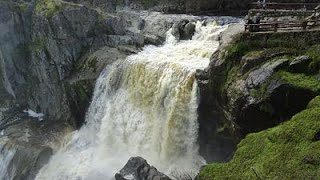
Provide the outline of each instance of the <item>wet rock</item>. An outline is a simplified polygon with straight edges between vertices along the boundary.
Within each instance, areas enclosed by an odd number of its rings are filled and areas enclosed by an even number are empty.
[[[199,80],[208,80],[209,79],[209,75],[207,71],[206,70],[202,70],[198,69],[196,71],[196,78]]]
[[[0,137],[0,179],[18,179],[33,180],[39,171],[49,160],[53,153],[53,149],[44,143],[49,142],[57,143],[65,135],[73,130],[68,124],[53,123],[48,121],[39,122],[24,116],[17,111],[15,114],[7,118],[12,118],[18,120],[14,123],[12,123],[8,126],[4,126],[0,125],[1,132]]]
[[[195,24],[191,22],[188,20],[182,20],[179,22],[174,24],[172,28],[172,35],[178,40],[188,40],[192,39],[193,34],[194,36],[195,30]]]
[[[144,40],[145,44],[150,44],[158,46],[162,44],[164,44],[162,43],[166,40],[163,38],[158,36],[152,35],[144,35]]]
[[[120,170],[120,172],[115,175],[115,179],[118,180],[171,180],[169,177],[162,173],[157,170],[156,168],[149,165],[146,160],[140,157],[134,157],[130,158],[126,165]]]
[[[273,73],[273,69],[265,68],[261,68],[259,69],[254,71],[250,73],[247,79],[247,86],[251,88],[256,87],[261,84],[265,82],[272,74]]]
[[[180,33],[179,24],[177,23],[175,24],[174,24],[172,28],[172,32],[171,32],[173,36],[174,36],[176,40],[180,40]]]
[[[240,108],[240,110],[236,116],[236,121],[239,126],[240,133],[244,135],[251,132],[257,132],[263,130],[267,128],[273,127],[289,119],[294,115],[304,109],[312,98],[316,96],[316,94],[309,90],[295,87],[277,80],[274,80],[269,83],[264,93],[260,95],[262,97],[248,98],[246,99],[236,106],[234,108]]]
[[[192,39],[193,34],[194,36],[195,31],[195,27],[196,27],[194,23],[190,22],[188,22],[184,27],[180,37],[183,41],[184,40]]]
[[[287,59],[279,59],[279,60],[269,63],[268,63],[264,65],[260,68],[256,70],[255,70],[248,75],[247,82],[247,86],[250,88],[256,87],[265,82],[273,73],[274,72],[279,69],[282,68],[288,64],[289,60]]]
[[[272,49],[270,50],[260,51],[252,53],[246,54],[246,55],[242,57],[241,63],[243,64],[241,68],[241,73],[243,74],[249,71],[249,70],[262,64],[273,58],[282,56],[287,55],[289,55],[295,53],[290,50]]]
[[[308,73],[308,67],[310,63],[313,60],[308,56],[307,56],[303,55],[305,56],[300,56],[294,59],[289,65],[289,71],[295,73]]]

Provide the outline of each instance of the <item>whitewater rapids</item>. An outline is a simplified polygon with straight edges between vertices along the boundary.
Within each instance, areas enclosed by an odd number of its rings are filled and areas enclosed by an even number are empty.
[[[153,46],[147,46],[140,53],[130,56],[124,60],[119,60],[104,70],[97,81],[93,99],[86,118],[87,124],[67,137],[64,144],[52,158],[48,164],[41,169],[36,178],[38,180],[98,180],[113,179],[114,175],[122,168],[131,156],[140,156],[146,159],[149,163],[173,178],[194,177],[201,166],[205,164],[204,159],[199,155],[197,142],[198,130],[197,112],[198,104],[198,88],[195,76],[195,70],[207,68],[211,56],[219,47],[218,36],[227,26],[219,26],[214,22],[208,23],[196,22],[196,32],[192,40],[176,41],[169,30],[167,34],[167,39],[165,45],[159,47]]]

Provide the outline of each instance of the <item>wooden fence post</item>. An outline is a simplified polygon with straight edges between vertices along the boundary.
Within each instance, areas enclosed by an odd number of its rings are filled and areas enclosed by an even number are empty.
[[[307,28],[308,21],[305,21],[305,19],[302,23],[303,30],[306,30]]]
[[[274,32],[277,32],[278,27],[278,23],[275,23],[274,26]]]

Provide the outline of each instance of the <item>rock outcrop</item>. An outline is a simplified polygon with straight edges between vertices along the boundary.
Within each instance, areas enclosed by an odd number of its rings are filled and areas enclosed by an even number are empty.
[[[146,160],[140,157],[132,157],[120,171],[120,172],[115,175],[115,179],[118,180],[171,180],[168,176],[160,172],[154,167],[149,165]]]
[[[320,93],[319,74],[319,58],[317,48],[319,51],[318,38],[315,32],[295,32],[291,33],[258,35],[252,34],[241,34],[237,35],[231,44],[222,47],[222,49],[213,56],[210,66],[207,70],[197,73],[200,89],[201,97],[201,101],[199,109],[200,121],[200,153],[209,161],[225,161],[231,158],[238,142],[249,133],[258,132],[278,125],[288,120],[293,116],[306,108],[309,101]],[[222,147],[221,149],[213,147]]]
[[[295,179],[299,180],[310,179],[319,179],[319,171],[318,167],[320,162],[319,159],[319,141],[317,140],[319,136],[320,120],[319,96],[310,102],[307,108],[294,116],[288,121],[276,127],[268,129],[258,133],[254,133],[249,135],[239,143],[238,148],[232,160],[227,163],[218,163],[208,165],[202,169],[198,177],[198,180],[226,179]],[[232,173],[229,172],[232,168]]]

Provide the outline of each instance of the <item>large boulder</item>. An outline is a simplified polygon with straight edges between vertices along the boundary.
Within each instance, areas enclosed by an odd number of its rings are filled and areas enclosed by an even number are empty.
[[[193,34],[194,36],[195,30],[195,25],[194,23],[189,21],[189,20],[184,19],[179,22],[174,24],[172,28],[172,35],[178,40],[188,40],[192,39]]]
[[[160,172],[154,167],[149,165],[146,160],[140,157],[134,157],[130,158],[126,165],[120,170],[120,172],[115,175],[115,179],[118,180],[171,180],[169,177],[164,174]]]

